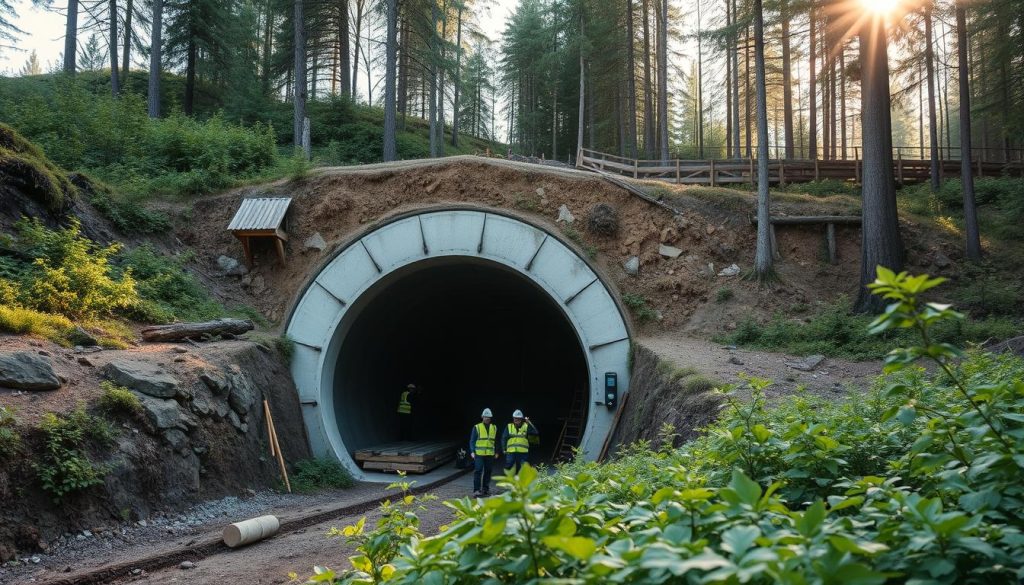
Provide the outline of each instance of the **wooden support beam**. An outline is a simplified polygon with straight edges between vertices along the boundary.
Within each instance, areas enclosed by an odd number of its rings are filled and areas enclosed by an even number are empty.
[[[835,265],[837,262],[837,247],[835,233],[835,224],[830,222],[826,224],[826,243],[828,251],[828,259],[830,264]]]
[[[710,163],[709,178],[710,182],[710,186],[714,187],[717,186],[715,160],[711,158]]]
[[[861,222],[861,216],[776,216],[770,218],[772,224],[777,225],[792,225],[823,224],[830,223],[848,225],[859,225]],[[751,223],[757,225],[757,220],[756,216],[751,216]]]

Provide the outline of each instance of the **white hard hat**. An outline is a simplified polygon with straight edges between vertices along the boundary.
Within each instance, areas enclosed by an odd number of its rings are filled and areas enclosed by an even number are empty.
[[[481,417],[491,417],[493,416],[491,411],[489,408],[485,408],[482,412]]]
[[[524,418],[524,414],[521,410],[517,409],[518,410],[515,410],[513,414],[513,418]]]

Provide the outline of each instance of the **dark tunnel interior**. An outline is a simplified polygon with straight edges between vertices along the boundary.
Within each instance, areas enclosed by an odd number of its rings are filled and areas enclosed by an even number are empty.
[[[569,411],[574,392],[586,389],[589,383],[583,348],[569,320],[546,292],[521,275],[496,263],[463,258],[418,263],[388,276],[367,292],[341,345],[334,377],[335,404],[340,434],[350,452],[403,438],[397,408],[401,393],[410,382],[422,388],[413,402],[410,440],[452,439],[468,442],[470,430],[485,406],[491,408],[500,434],[515,409],[522,409],[539,430],[541,442],[531,450],[531,460],[537,462],[549,459]]]

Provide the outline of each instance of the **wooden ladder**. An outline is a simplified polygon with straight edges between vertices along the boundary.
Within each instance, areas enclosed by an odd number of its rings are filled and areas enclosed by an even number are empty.
[[[574,450],[580,443],[586,422],[586,414],[588,387],[577,387],[573,394],[568,416],[565,418],[561,432],[555,446],[553,454],[553,463],[572,461],[574,455]]]

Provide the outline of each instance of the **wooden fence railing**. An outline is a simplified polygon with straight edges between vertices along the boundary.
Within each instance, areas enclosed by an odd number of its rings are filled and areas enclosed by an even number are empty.
[[[594,169],[639,179],[653,179],[676,183],[715,186],[756,182],[757,168],[755,159],[664,160],[642,160],[626,158],[590,149],[580,149],[575,166]],[[863,162],[858,158],[851,160],[774,159],[769,161],[769,183],[780,185],[829,179],[860,182]],[[931,164],[929,160],[903,158],[902,150],[897,150],[894,160],[895,181],[900,185],[930,180]],[[1024,161],[1001,162],[983,161],[979,159],[971,165],[977,177],[1007,175],[1024,177]],[[945,160],[940,162],[939,171],[943,177],[959,177],[961,170],[961,160]]]

